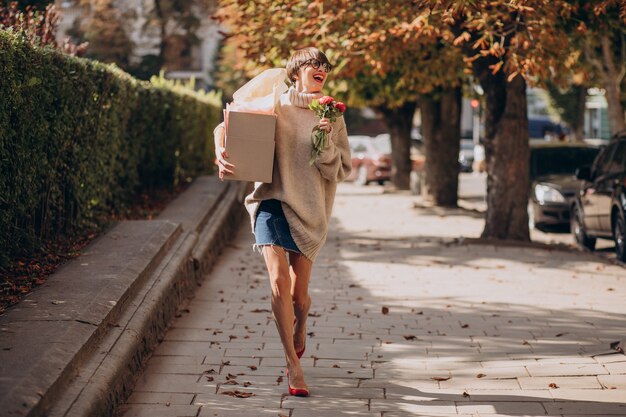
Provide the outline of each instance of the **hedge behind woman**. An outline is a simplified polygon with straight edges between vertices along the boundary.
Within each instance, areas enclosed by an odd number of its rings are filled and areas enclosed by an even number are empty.
[[[287,62],[287,74],[293,86],[281,96],[276,109],[277,118],[275,154],[272,183],[255,183],[254,191],[245,198],[245,205],[249,213],[256,242],[255,248],[261,249],[270,278],[272,311],[285,353],[289,391],[290,395],[309,396],[299,358],[304,354],[306,339],[306,322],[311,303],[308,287],[313,264],[326,239],[337,184],[349,175],[351,168],[351,158],[345,123],[342,117],[332,124],[329,119],[318,119],[308,107],[310,100],[322,98],[322,89],[332,68],[326,56],[316,48],[311,47],[296,51]],[[236,167],[228,161],[228,155],[224,147],[224,128],[222,123],[215,129],[215,145],[220,178],[226,173],[233,173]],[[312,151],[311,132],[316,125],[328,133],[329,139],[326,146],[311,166],[308,162]]]

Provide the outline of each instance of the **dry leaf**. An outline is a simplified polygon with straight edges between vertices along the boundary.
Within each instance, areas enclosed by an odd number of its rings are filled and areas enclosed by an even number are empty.
[[[446,381],[452,378],[450,377],[431,377],[431,380],[438,381]]]
[[[249,366],[248,367],[248,368],[254,371],[258,369],[257,366],[251,365]]]
[[[405,340],[409,340],[414,341],[412,340],[417,340],[417,337],[413,335],[404,335]]]
[[[223,391],[222,393],[223,395],[227,395],[238,398],[248,398],[256,395],[256,394],[249,392],[245,392],[237,390],[233,390],[235,391]]]
[[[337,364],[333,364],[332,367],[333,368],[339,368],[341,367]]]
[[[464,324],[460,326],[463,328],[467,328],[470,326],[468,324]]]
[[[385,306],[383,306],[382,309],[382,314],[386,315],[387,314],[389,313],[389,308]]]
[[[556,383],[550,383],[549,385],[549,389],[550,388],[556,389],[559,388]]]
[[[268,309],[261,309],[257,308],[257,309],[251,311],[251,312],[256,313],[270,313],[272,312]]]
[[[237,377],[238,376],[230,373],[228,373],[227,378],[230,379],[236,379]]]
[[[566,332],[564,333],[560,333],[555,336],[556,337],[561,337],[569,333]]]
[[[208,382],[210,382],[214,381],[214,377],[210,376],[207,376],[206,378]]]
[[[244,382],[243,385],[245,387],[250,387],[248,386],[252,385],[252,383],[248,381]]]
[[[488,375],[481,373],[480,373],[476,375],[476,378],[482,378]]]
[[[466,398],[470,397],[470,394],[466,392],[463,392],[462,396]]]
[[[278,376],[276,381],[277,383],[277,385],[279,385],[283,382],[283,378],[282,376]]]
[[[222,361],[222,365],[228,366],[229,364],[230,366],[230,361]]]
[[[226,385],[237,385],[239,384],[236,380],[232,379],[230,379],[223,383]]]
[[[204,373],[213,374],[217,373],[216,372],[214,369],[210,369],[205,371],[204,372]]]

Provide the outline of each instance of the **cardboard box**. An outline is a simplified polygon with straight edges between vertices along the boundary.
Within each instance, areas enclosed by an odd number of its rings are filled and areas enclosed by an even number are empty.
[[[271,115],[231,111],[227,113],[226,130],[226,137],[225,146],[229,156],[228,161],[235,165],[234,174],[225,174],[224,179],[270,183],[272,180],[275,140],[276,115]]]

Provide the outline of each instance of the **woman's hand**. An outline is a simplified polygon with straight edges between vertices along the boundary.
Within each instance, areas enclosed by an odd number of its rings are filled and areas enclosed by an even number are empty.
[[[216,158],[216,163],[218,167],[218,174],[221,181],[224,177],[224,173],[230,174],[234,174],[233,168],[236,167],[225,159],[229,157],[225,147],[217,146],[215,150]]]
[[[320,130],[324,130],[328,135],[332,130],[332,126],[331,121],[327,118],[321,118],[320,121],[319,126]]]

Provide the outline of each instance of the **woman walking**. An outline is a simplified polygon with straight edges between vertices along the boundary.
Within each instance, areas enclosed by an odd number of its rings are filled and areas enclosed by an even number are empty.
[[[299,359],[306,350],[306,322],[311,303],[308,288],[313,263],[327,237],[328,225],[338,183],[351,173],[351,158],[345,123],[342,117],[335,122],[324,118],[320,120],[308,107],[311,101],[322,97],[322,89],[332,68],[326,56],[319,50],[311,47],[296,51],[287,62],[287,75],[293,85],[280,98],[275,110],[277,115],[275,156],[272,183],[256,183],[254,191],[245,198],[245,205],[250,215],[257,248],[262,252],[270,279],[272,311],[285,353],[289,391],[290,395],[309,396]],[[228,155],[223,146],[224,129],[222,124],[215,129],[217,163],[221,178],[224,173],[233,173],[237,168],[227,160]],[[327,132],[329,140],[313,164],[309,164],[312,149],[311,132],[316,126]]]

